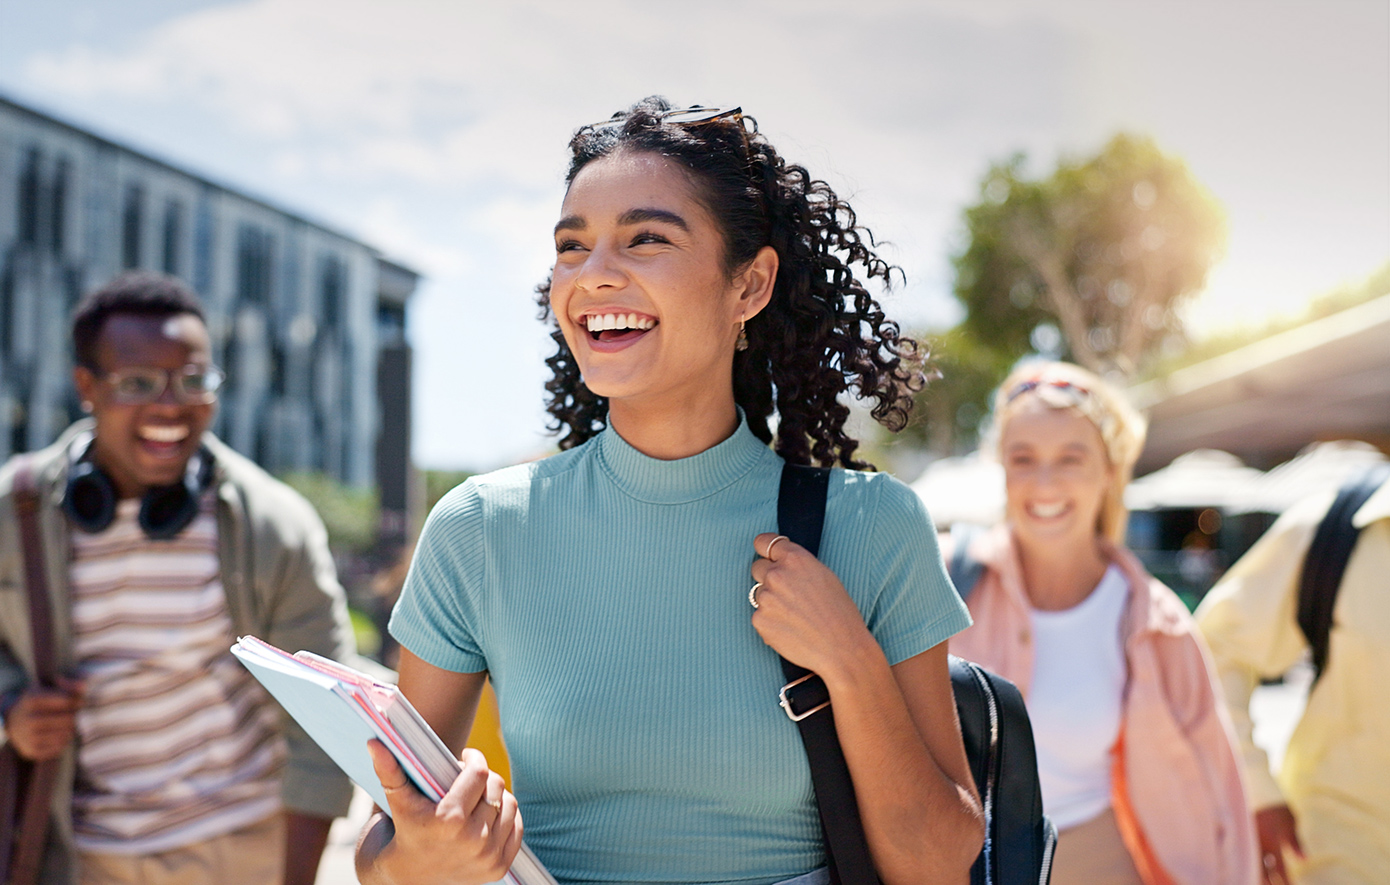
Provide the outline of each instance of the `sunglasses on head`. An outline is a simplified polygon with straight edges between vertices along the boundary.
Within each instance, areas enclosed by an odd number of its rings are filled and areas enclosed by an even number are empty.
[[[683,109],[672,109],[656,113],[655,117],[662,122],[676,125],[691,126],[733,119],[742,128],[742,112],[740,106],[718,108],[697,106]],[[590,124],[588,128],[597,129],[620,126],[625,122],[626,116],[620,113],[610,119]]]
[[[1008,392],[1005,402],[1009,403],[1024,394],[1042,387],[1056,390],[1078,401],[1088,398],[1091,392],[1086,388],[1069,381],[1059,380],[1029,379],[1018,384]]]

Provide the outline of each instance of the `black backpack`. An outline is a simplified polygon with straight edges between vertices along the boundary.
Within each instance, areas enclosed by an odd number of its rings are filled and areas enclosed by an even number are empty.
[[[984,846],[971,871],[971,885],[1048,885],[1057,831],[1043,812],[1031,726],[1021,695],[1012,683],[976,664],[951,656],[950,675],[967,757],[982,803],[986,826]],[[812,716],[798,722],[806,745],[825,831],[832,882],[875,882],[851,783],[834,733],[833,718]],[[779,500],[779,531],[814,554],[818,551],[830,470],[789,464],[784,466]],[[804,700],[805,709],[828,696],[819,678],[811,674]],[[798,701],[788,698],[789,714]]]
[[[1379,465],[1345,483],[1340,489],[1329,510],[1319,524],[1304,560],[1297,603],[1297,621],[1310,647],[1316,682],[1320,677],[1327,663],[1333,619],[1333,611],[1343,575],[1360,532],[1351,522],[1357,511],[1390,477],[1390,465]]]
[[[1056,828],[1043,812],[1031,723],[1020,691],[1010,681],[973,662],[951,656],[951,676],[963,737],[987,821],[986,844],[972,871],[971,885],[990,885],[998,883],[1048,882],[1057,839]],[[974,526],[953,527],[954,549],[946,570],[962,600],[966,600],[986,570],[984,564],[968,554],[970,540],[981,530]]]
[[[1013,683],[975,663],[951,655],[950,674],[965,747],[986,819],[986,841],[971,871],[971,885],[1010,885],[1026,883],[1048,884],[1057,838],[1055,827],[1043,813],[1042,802],[1031,724],[1020,692]]]

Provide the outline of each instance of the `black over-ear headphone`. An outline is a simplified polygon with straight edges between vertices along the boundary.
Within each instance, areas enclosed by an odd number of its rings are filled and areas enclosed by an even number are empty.
[[[181,483],[149,489],[143,497],[137,521],[148,538],[167,541],[179,534],[198,515],[201,495],[211,481],[215,462],[211,452],[202,445],[190,459]],[[75,442],[72,450],[76,455],[71,464],[62,506],[65,513],[74,526],[87,533],[100,533],[112,523],[116,512],[117,494],[111,478],[90,458],[94,436]]]

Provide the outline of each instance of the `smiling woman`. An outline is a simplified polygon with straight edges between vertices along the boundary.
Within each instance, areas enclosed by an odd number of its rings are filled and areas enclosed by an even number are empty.
[[[1135,557],[1122,547],[1126,515],[1122,495],[1144,440],[1144,421],[1116,390],[1088,371],[1063,363],[1034,363],[1018,369],[995,396],[995,431],[1006,482],[1006,522],[971,541],[961,560],[985,566],[975,588],[964,588],[975,624],[951,640],[951,650],[1010,679],[1023,691],[1032,723],[1045,812],[1061,830],[1051,875],[1054,884],[1252,882],[1256,871],[1252,834],[1230,729],[1201,638],[1185,608],[1172,592],[1145,573]]]
[[[848,469],[830,469],[820,558],[778,534],[778,491],[784,463],[858,466],[841,396],[851,390],[875,401],[874,416],[899,428],[922,381],[913,341],[902,338],[850,267],[886,282],[891,268],[874,254],[852,211],[826,184],[784,161],[739,109],[674,110],[662,99],[648,99],[608,121],[578,129],[555,237],[556,263],[539,297],[557,345],[548,389],[561,455],[470,480],[444,498],[429,517],[390,628],[402,645],[400,686],[451,747],[461,747],[486,675],[495,683],[515,794],[471,750],[463,753],[463,773],[437,808],[413,791],[386,754],[377,760],[394,819],[370,822],[358,853],[362,882],[488,882],[498,879],[518,849],[524,812],[526,841],[561,883],[827,883],[831,878],[807,762],[795,725],[777,707],[781,657],[814,671],[825,681],[874,867],[844,881],[964,882],[984,835],[949,687],[944,641],[968,623],[944,573],[929,519],[913,492],[889,477]]]
[[[888,283],[893,269],[866,245],[872,240],[849,205],[801,166],[787,163],[738,108],[703,116],[680,112],[694,121],[672,124],[673,112],[658,100],[650,100],[611,120],[581,128],[571,142],[570,185],[557,235],[557,262],[552,278],[539,288],[541,310],[556,321],[549,408],[563,449],[582,444],[609,422],[610,394],[584,371],[585,343],[576,344],[566,332],[568,301],[576,270],[594,261],[573,234],[590,220],[580,215],[595,192],[616,201],[619,190],[632,205],[607,207],[634,249],[679,251],[722,279],[710,285],[735,300],[721,305],[720,332],[736,349],[727,373],[751,432],[791,461],[865,467],[853,457],[858,444],[842,431],[850,412],[840,397],[851,388],[874,402],[873,417],[895,431],[905,425],[913,393],[922,383],[916,343],[902,336],[851,269],[859,264],[865,277]],[[779,430],[775,442],[767,420],[776,412]],[[770,292],[755,289],[771,281]]]

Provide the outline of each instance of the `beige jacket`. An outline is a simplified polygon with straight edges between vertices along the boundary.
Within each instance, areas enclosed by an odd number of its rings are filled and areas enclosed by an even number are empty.
[[[338,582],[321,518],[300,495],[208,434],[203,438],[216,460],[217,517],[222,581],[232,624],[238,634],[254,634],[281,648],[308,650],[338,659],[354,649],[343,590]],[[55,444],[32,455],[41,502],[39,520],[47,569],[60,669],[73,667],[68,579],[69,526],[60,508],[69,465],[67,447],[75,435],[91,429],[91,421],[80,422],[67,430]],[[27,684],[34,673],[22,553],[11,494],[15,466],[13,459],[0,469],[0,694]],[[286,808],[313,816],[330,818],[346,814],[352,785],[331,760],[288,716],[282,717],[290,758],[283,776],[282,793]],[[43,882],[69,882],[74,874],[70,804],[76,754],[70,750],[62,759],[63,775],[52,803],[54,819]],[[0,726],[0,744],[6,739]]]
[[[1252,819],[1248,813],[1232,731],[1204,647],[1190,615],[1176,595],[1146,573],[1132,553],[1112,547],[1107,553],[1128,579],[1129,595],[1121,636],[1128,670],[1120,737],[1116,747],[1112,783],[1112,805],[1124,840],[1146,885],[1163,883],[1240,885],[1257,882],[1259,872]],[[1006,525],[971,541],[971,554],[987,568],[967,600],[974,625],[950,639],[950,652],[979,663],[1012,680],[1028,698],[1034,657],[1028,604],[1017,551]]]
[[[1303,561],[1317,527],[1332,503],[1334,491],[1304,501],[1287,511],[1224,577],[1197,609],[1197,619],[1211,649],[1242,748],[1252,808],[1288,803],[1294,813],[1307,862],[1292,862],[1295,876],[1300,883],[1382,883],[1390,876],[1390,707],[1385,691],[1390,682],[1390,483],[1386,483],[1355,513],[1353,524],[1362,528],[1338,593],[1326,667],[1289,742],[1277,780],[1271,773],[1266,754],[1251,742],[1250,696],[1259,679],[1281,675],[1304,654],[1308,645],[1296,622],[1296,604]]]

